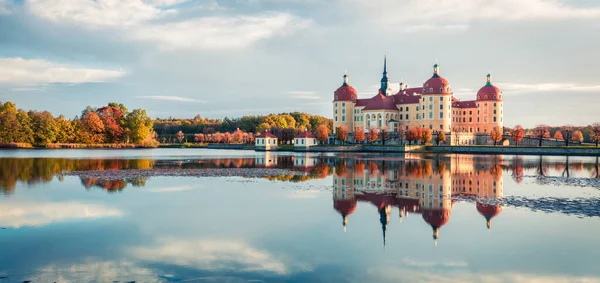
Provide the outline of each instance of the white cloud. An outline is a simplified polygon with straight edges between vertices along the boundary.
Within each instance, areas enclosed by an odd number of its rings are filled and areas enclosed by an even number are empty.
[[[600,91],[600,85],[579,85],[575,83],[544,83],[532,84],[510,83],[499,83],[498,86],[500,88],[505,92],[536,92],[559,91],[563,92],[566,91],[580,91],[584,92],[595,91]]]
[[[390,0],[373,1],[353,0],[354,7],[361,12],[367,12],[386,23],[425,23],[429,25],[443,23],[467,23],[473,21],[516,21],[582,19],[600,19],[600,8],[581,8],[570,5],[568,1],[548,0],[506,0],[500,1],[478,0],[408,0],[404,1]],[[391,15],[401,10],[409,12]]]
[[[198,100],[190,98],[183,97],[177,96],[164,96],[158,95],[160,96],[136,96],[136,98],[143,99],[159,100],[172,101],[187,102],[202,103],[206,103],[206,101]]]
[[[159,273],[154,270],[145,267],[141,267],[134,263],[127,261],[102,261],[92,258],[87,258],[81,263],[70,265],[63,265],[53,264],[42,267],[32,274],[28,275],[27,279],[33,282],[63,282],[67,283],[74,282],[113,282],[117,281],[126,282],[134,278],[140,282],[164,282],[164,278],[161,278]]]
[[[413,25],[407,26],[404,30],[405,32],[412,33],[418,33],[430,31],[462,31],[467,30],[468,26],[463,24],[449,25],[437,25],[425,24],[421,24],[419,25]]]
[[[315,92],[307,91],[288,91],[290,92],[286,92],[291,95],[292,98],[299,99],[318,99],[322,98]]]
[[[248,15],[212,16],[179,21],[156,22],[160,19],[167,19],[166,16],[178,13],[175,9],[160,9],[184,2],[179,0],[157,0],[153,1],[131,0],[127,1],[115,0],[82,0],[78,1],[64,0],[29,0],[26,5],[29,12],[41,18],[55,22],[72,24],[87,28],[112,28],[116,34],[127,40],[145,41],[155,43],[163,49],[169,50],[178,49],[203,49],[244,48],[260,40],[292,33],[310,25],[310,21],[300,19],[289,13],[272,13],[252,16]],[[215,1],[205,5],[195,7],[208,10],[222,9]]]
[[[191,0],[146,0],[145,2],[153,5],[160,6],[166,6],[166,7],[184,3],[189,1]]]
[[[542,275],[513,272],[497,273],[487,273],[483,274],[475,272],[470,272],[465,266],[459,265],[452,265],[448,266],[443,263],[436,263],[432,262],[425,265],[401,267],[383,267],[369,268],[367,271],[373,281],[382,282],[399,282],[397,278],[410,278],[410,282],[439,282],[443,283],[474,282],[487,282],[491,283],[510,282],[562,282],[599,282],[600,278],[596,277],[574,276],[570,275],[550,274]],[[446,266],[452,269],[440,269],[440,271],[434,267]]]
[[[141,260],[160,262],[192,267],[204,270],[233,270],[254,271],[273,272],[279,274],[287,274],[291,271],[282,261],[267,252],[256,249],[243,242],[219,239],[205,239],[192,241],[188,240],[164,239],[149,247],[138,247],[132,249],[132,254]]]
[[[160,18],[166,13],[173,12],[169,10],[164,11],[152,5],[139,0],[130,0],[126,1],[118,0],[80,0],[76,1],[68,0],[30,0],[25,3],[28,11],[39,17],[56,22],[65,22],[78,25],[81,24],[91,27],[119,27],[135,25],[145,21]]]
[[[121,211],[117,209],[106,207],[102,205],[84,203],[80,202],[49,202],[45,203],[33,202],[22,202],[14,201],[0,204],[0,227],[19,228],[25,226],[41,226],[57,222],[61,222],[73,220],[92,219],[108,217],[114,217],[122,215]]]
[[[288,13],[278,13],[258,16],[220,16],[202,18],[185,21],[141,26],[133,30],[130,35],[133,40],[156,42],[164,49],[211,49],[234,48],[244,48],[258,41],[280,35],[285,35],[308,26],[311,22],[300,20]]]
[[[104,82],[124,76],[126,72],[119,70],[112,70],[85,68],[78,67],[36,59],[27,59],[16,57],[14,58],[0,58],[0,83],[23,84],[54,83],[70,83],[75,84],[91,82]]]

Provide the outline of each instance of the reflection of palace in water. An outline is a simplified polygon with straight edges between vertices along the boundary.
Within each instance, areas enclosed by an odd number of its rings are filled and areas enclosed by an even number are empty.
[[[478,157],[456,155],[443,159],[410,159],[394,161],[379,160],[355,160],[343,161],[336,165],[333,177],[333,192],[334,208],[342,215],[344,231],[348,225],[350,215],[355,211],[358,202],[365,202],[373,204],[378,209],[385,245],[385,233],[390,220],[392,207],[398,207],[400,220],[411,214],[421,214],[423,219],[433,228],[433,237],[436,241],[440,235],[440,230],[450,219],[453,206],[457,198],[464,198],[476,201],[476,208],[485,219],[488,230],[492,225],[492,218],[500,213],[502,209],[496,200],[501,199],[503,194],[502,169],[494,160],[474,160]]]

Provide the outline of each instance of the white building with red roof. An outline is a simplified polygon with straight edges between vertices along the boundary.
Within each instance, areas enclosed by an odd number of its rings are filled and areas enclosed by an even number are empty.
[[[308,149],[309,147],[318,145],[318,143],[317,139],[312,133],[307,130],[305,130],[305,131],[301,133],[294,138],[294,149]]]
[[[503,95],[501,90],[492,84],[491,74],[487,74],[487,82],[477,93],[475,100],[462,101],[454,97],[451,86],[448,80],[441,76],[440,67],[436,62],[433,68],[433,76],[423,83],[422,87],[412,88],[401,82],[398,93],[393,94],[390,85],[390,81],[387,75],[387,59],[384,59],[384,68],[379,91],[371,98],[358,98],[358,92],[348,83],[348,75],[344,75],[343,84],[334,92],[333,107],[333,118],[334,134],[339,127],[346,127],[351,134],[361,127],[366,133],[373,129],[377,130],[386,129],[390,132],[406,131],[411,127],[421,127],[431,129],[434,133],[443,131],[447,136],[454,132],[456,136],[461,136],[460,143],[475,143],[475,134],[483,134],[490,133],[493,127],[503,127]]]
[[[265,131],[255,136],[255,150],[262,151],[278,150],[278,138],[274,135],[265,130]]]

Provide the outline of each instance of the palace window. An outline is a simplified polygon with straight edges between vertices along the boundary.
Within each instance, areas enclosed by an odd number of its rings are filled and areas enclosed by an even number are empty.
[[[494,108],[493,113],[494,114],[496,114],[496,110]]]
[[[440,104],[440,109],[443,110],[444,106],[443,108],[443,104]]]
[[[429,110],[432,110],[433,108],[433,104],[430,104],[429,106]]]
[[[494,103],[493,106],[496,107],[496,103]]]
[[[335,116],[335,121],[338,121],[338,118],[339,117]]]
[[[470,122],[472,122],[472,118],[470,116],[469,121]]]
[[[440,112],[440,117],[441,119],[444,118],[443,112]]]
[[[439,98],[440,102],[443,102],[443,97],[439,97],[440,99]]]
[[[429,91],[430,93],[433,92],[433,88],[429,88]]]
[[[345,107],[345,103],[342,103],[342,107]]]
[[[409,111],[409,107],[407,106],[405,111]]]
[[[433,102],[433,97],[429,97],[429,101],[432,102]]]
[[[493,117],[493,122],[496,122],[496,117]]]
[[[429,112],[429,119],[433,119],[433,112]]]
[[[408,120],[409,118],[409,114],[406,114],[405,118],[406,117],[405,119]]]

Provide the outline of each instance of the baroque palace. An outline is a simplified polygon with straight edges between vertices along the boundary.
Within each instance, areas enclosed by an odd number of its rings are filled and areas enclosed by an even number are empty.
[[[491,74],[487,74],[487,82],[477,93],[476,100],[462,101],[454,97],[450,83],[440,75],[440,68],[438,64],[434,64],[432,77],[424,82],[422,87],[410,88],[401,81],[399,93],[392,93],[390,81],[387,75],[387,57],[384,61],[383,75],[378,93],[374,97],[360,99],[356,90],[349,84],[348,75],[344,75],[343,85],[334,92],[333,107],[333,118],[334,134],[338,127],[345,126],[351,134],[360,128],[367,132],[373,129],[386,129],[390,132],[400,132],[405,131],[412,127],[430,128],[434,134],[443,131],[447,136],[454,134],[455,138],[447,140],[459,144],[473,144],[477,142],[476,135],[486,135],[495,127],[503,127],[503,94],[501,90],[492,84]],[[480,139],[480,144],[488,139]]]

